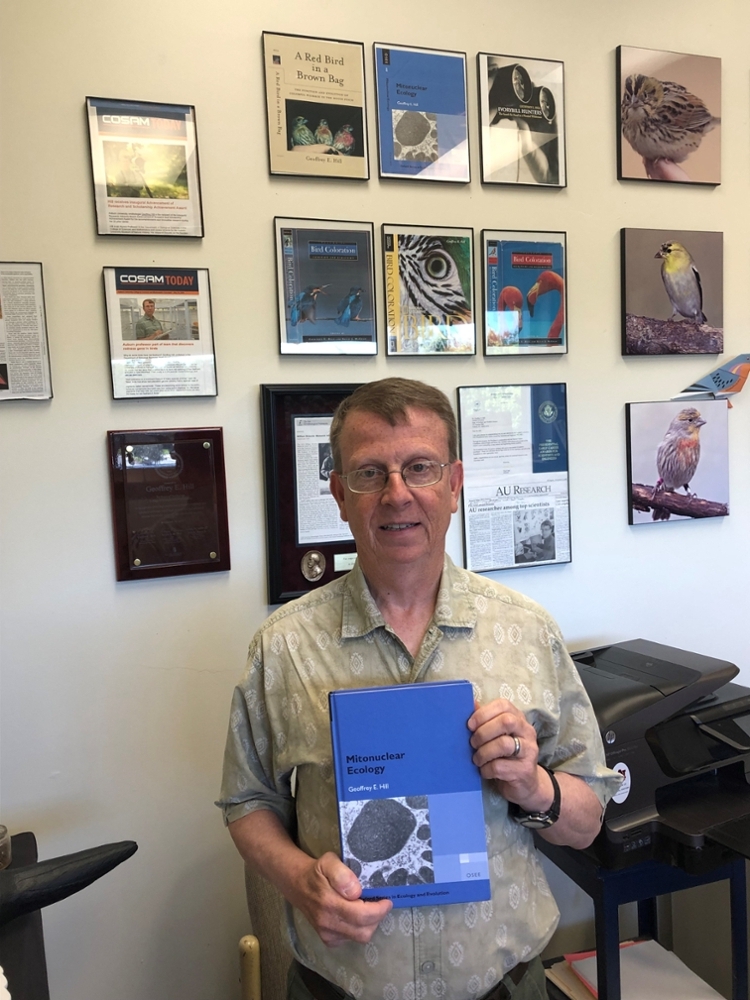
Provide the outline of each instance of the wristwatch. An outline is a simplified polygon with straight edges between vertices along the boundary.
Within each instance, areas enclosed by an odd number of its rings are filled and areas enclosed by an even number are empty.
[[[515,803],[509,803],[509,815],[522,826],[533,829],[544,829],[550,827],[559,819],[561,800],[561,794],[558,782],[552,770],[543,765],[539,765],[549,776],[552,783],[554,794],[553,802],[547,811],[541,812],[527,812]]]

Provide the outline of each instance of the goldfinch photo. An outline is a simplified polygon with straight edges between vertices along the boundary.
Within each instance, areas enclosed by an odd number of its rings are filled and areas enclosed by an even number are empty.
[[[723,351],[723,234],[719,232],[643,229],[621,229],[622,291],[622,354],[627,355],[718,354]]]
[[[618,124],[618,180],[631,179],[717,185],[721,183],[721,62],[720,58],[625,46],[617,48]]]

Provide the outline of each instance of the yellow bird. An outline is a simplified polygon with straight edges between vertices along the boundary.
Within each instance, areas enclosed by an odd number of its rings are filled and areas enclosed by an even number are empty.
[[[708,322],[702,310],[703,298],[700,275],[688,250],[680,243],[676,241],[664,242],[654,257],[662,259],[661,270],[662,279],[673,310],[670,320],[690,319],[697,325]]]

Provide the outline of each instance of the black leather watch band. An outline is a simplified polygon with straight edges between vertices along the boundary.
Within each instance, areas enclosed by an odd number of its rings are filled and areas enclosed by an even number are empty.
[[[550,827],[560,818],[561,794],[559,784],[553,771],[547,767],[540,764],[550,777],[552,783],[554,796],[553,801],[548,810],[544,812],[527,812],[515,803],[509,803],[509,815],[519,824],[532,829],[542,829]]]

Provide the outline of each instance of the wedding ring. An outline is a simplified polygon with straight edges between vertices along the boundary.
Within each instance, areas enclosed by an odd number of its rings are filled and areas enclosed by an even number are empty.
[[[513,751],[510,756],[510,758],[516,758],[519,756],[521,749],[521,743],[519,738],[515,735],[511,738],[513,738],[515,746]]]

